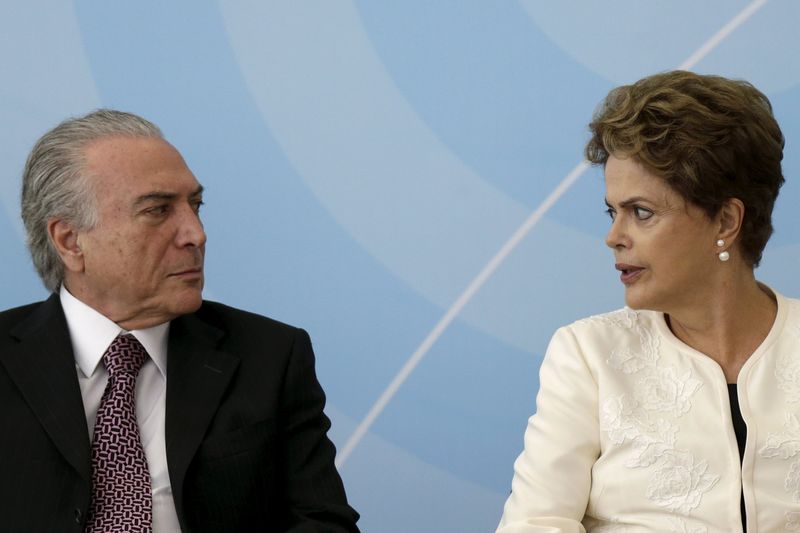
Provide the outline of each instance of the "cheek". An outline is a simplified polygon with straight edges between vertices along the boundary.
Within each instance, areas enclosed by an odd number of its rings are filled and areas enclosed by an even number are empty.
[[[140,271],[138,275],[152,277],[160,279],[178,264],[181,264],[180,251],[173,248],[167,240],[154,238],[138,243],[132,243],[131,249],[135,254],[133,259],[138,265]]]
[[[151,255],[148,251],[148,242],[143,239],[131,238],[130,236],[119,234],[109,243],[108,249],[113,252],[108,259],[116,265],[121,272],[125,272],[128,276],[141,278],[145,274],[151,261]]]
[[[683,278],[687,276],[695,277],[708,270],[709,266],[707,260],[704,256],[704,250],[695,238],[687,238],[683,236],[675,236],[664,243],[656,253],[658,260],[657,264],[662,274],[668,276],[676,278]]]

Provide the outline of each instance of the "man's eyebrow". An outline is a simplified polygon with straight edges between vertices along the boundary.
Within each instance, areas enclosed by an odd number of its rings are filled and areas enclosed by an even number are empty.
[[[154,201],[170,201],[179,197],[179,194],[171,192],[159,191],[155,191],[139,196],[134,203],[134,207],[140,206],[140,205]],[[200,184],[189,196],[190,198],[194,198],[202,196],[204,188]]]
[[[134,203],[134,206],[137,206],[154,201],[172,200],[178,197],[178,194],[174,193],[165,192],[157,191],[149,193],[139,196]]]

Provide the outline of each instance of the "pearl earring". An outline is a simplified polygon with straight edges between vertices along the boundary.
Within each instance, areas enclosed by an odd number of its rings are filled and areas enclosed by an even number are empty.
[[[728,251],[723,251],[718,254],[719,261],[725,262],[729,260],[730,259],[730,255]],[[725,241],[722,239],[720,239],[716,241],[716,246],[721,247],[725,245]]]

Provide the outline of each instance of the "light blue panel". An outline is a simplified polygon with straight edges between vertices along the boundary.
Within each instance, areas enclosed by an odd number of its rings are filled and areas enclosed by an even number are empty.
[[[523,220],[528,209],[480,178],[440,142],[403,97],[373,51],[355,8],[347,3],[226,2],[223,9],[236,54],[252,96],[294,168],[336,220],[385,267],[441,307],[449,304],[505,237]]]
[[[160,124],[207,188],[208,296],[308,328],[314,339],[320,377],[328,393],[334,441],[341,447],[397,372],[465,288],[514,231],[580,161],[591,112],[611,87],[680,64],[748,6],[761,6],[695,66],[697,70],[750,79],[769,94],[787,139],[784,186],[775,215],[776,231],[758,276],[787,295],[800,296],[800,239],[798,234],[800,98],[797,31],[798,4],[790,0],[750,1],[578,1],[328,1],[71,3],[41,1],[0,6],[0,59],[7,74],[0,92],[0,242],[4,247],[0,308],[43,298],[44,293],[25,254],[18,214],[19,174],[28,149],[39,134],[63,118],[104,104],[140,113]],[[579,317],[620,306],[623,293],[602,240],[609,223],[603,212],[603,172],[592,168],[573,185],[509,254],[427,353],[341,469],[365,532],[489,532],[499,520],[527,417],[533,411],[539,361],[554,328]]]
[[[508,494],[511,477],[511,463],[506,458],[516,456],[522,449],[522,433],[527,419],[535,407],[535,391],[538,387],[538,367],[542,355],[510,349],[495,339],[458,322],[448,330],[375,425],[374,432],[449,474],[499,494]],[[416,487],[412,484],[405,488],[412,493]]]
[[[413,531],[480,533],[494,530],[499,519],[506,494],[498,494],[447,472],[428,462],[423,461],[407,450],[370,433],[364,440],[362,453],[354,457],[343,472],[343,477],[350,499],[362,504],[362,518],[358,524],[363,532],[406,533]],[[354,429],[355,421],[339,416],[343,428],[350,431]],[[510,464],[507,472],[510,480]]]
[[[793,88],[770,96],[775,112],[786,140],[786,146],[784,151],[783,170],[786,181],[777,200],[773,221],[776,230],[768,246],[768,251],[774,246],[800,243],[800,234],[797,230],[800,217],[797,208],[800,203],[800,87]],[[791,268],[779,266],[780,262],[775,267],[791,272]],[[771,262],[768,254],[764,262],[765,266]],[[780,61],[778,56],[774,61]]]
[[[19,238],[16,226],[10,223],[9,218],[0,215],[0,241],[3,247],[3,263],[1,268],[0,287],[1,299],[5,307],[9,307],[26,304],[46,297],[46,292],[39,282],[27,253],[23,240]]]
[[[85,58],[82,37],[70,2],[41,0],[30,2],[5,2],[0,5],[0,63],[3,69],[3,82],[0,86],[0,211],[4,254],[0,272],[3,276],[0,307],[18,305],[46,297],[46,293],[38,279],[24,249],[24,232],[19,215],[20,177],[28,151],[40,134],[68,116],[81,113],[99,105],[93,79]]]
[[[84,55],[83,39],[70,2],[41,0],[30,2],[5,2],[0,5],[0,63],[3,67],[3,83],[0,89],[2,100],[0,107],[0,189],[0,197],[7,211],[16,220],[18,216],[19,177],[29,148],[41,132],[72,114],[82,112],[99,104],[92,76]]]
[[[395,83],[438,138],[482,177],[532,209],[580,159],[587,117],[597,103],[597,96],[607,91],[608,83],[583,67],[533,27],[524,10],[515,2],[429,2],[413,0],[405,2],[358,2],[359,11],[372,44]],[[570,83],[556,82],[570,78]]]
[[[747,7],[758,3],[751,0],[716,0],[701,2],[682,0],[668,2],[623,0],[607,3],[570,0],[555,3],[532,0],[518,0],[531,18],[550,39],[587,68],[602,75],[615,84],[629,83],[639,78],[645,73],[676,68]],[[796,30],[796,22],[800,16],[800,6],[791,0],[772,0],[759,10],[725,39],[724,45],[713,51],[700,65],[702,69],[750,80],[766,91],[780,91],[800,81],[800,59],[785,51],[797,48],[800,43]]]
[[[362,415],[436,314],[404,285],[400,285],[334,223],[294,172],[243,87],[216,9],[195,9],[193,22],[202,32],[183,25],[185,11],[178,5],[155,3],[79,9],[87,43],[92,43],[90,57],[103,98],[117,107],[139,111],[161,124],[167,136],[181,149],[206,190],[203,216],[209,236],[207,247],[207,292],[217,299],[309,328],[318,354],[320,374],[331,401],[346,410]],[[203,56],[202,68],[184,68],[181,62],[200,51]],[[130,79],[140,80],[135,87],[127,88]]]

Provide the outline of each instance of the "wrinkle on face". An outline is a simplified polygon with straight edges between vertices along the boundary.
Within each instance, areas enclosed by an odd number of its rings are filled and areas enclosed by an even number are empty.
[[[78,233],[78,241],[84,265],[80,271],[67,273],[64,281],[72,294],[127,329],[133,329],[155,325],[196,310],[202,302],[203,266],[206,237],[198,213],[202,198],[202,188],[177,151],[165,141],[157,138],[109,137],[92,142],[85,150],[86,167],[97,202],[98,221],[93,228]]]
[[[715,224],[703,210],[687,201],[662,179],[649,171],[635,159],[610,156],[606,166],[606,200],[615,216],[606,243],[614,250],[616,262],[642,267],[642,273],[631,283],[626,283],[625,291],[626,303],[631,307],[664,311],[685,304],[705,290],[706,277],[712,273],[715,265]],[[652,213],[648,218],[639,218],[636,213],[640,207]]]

